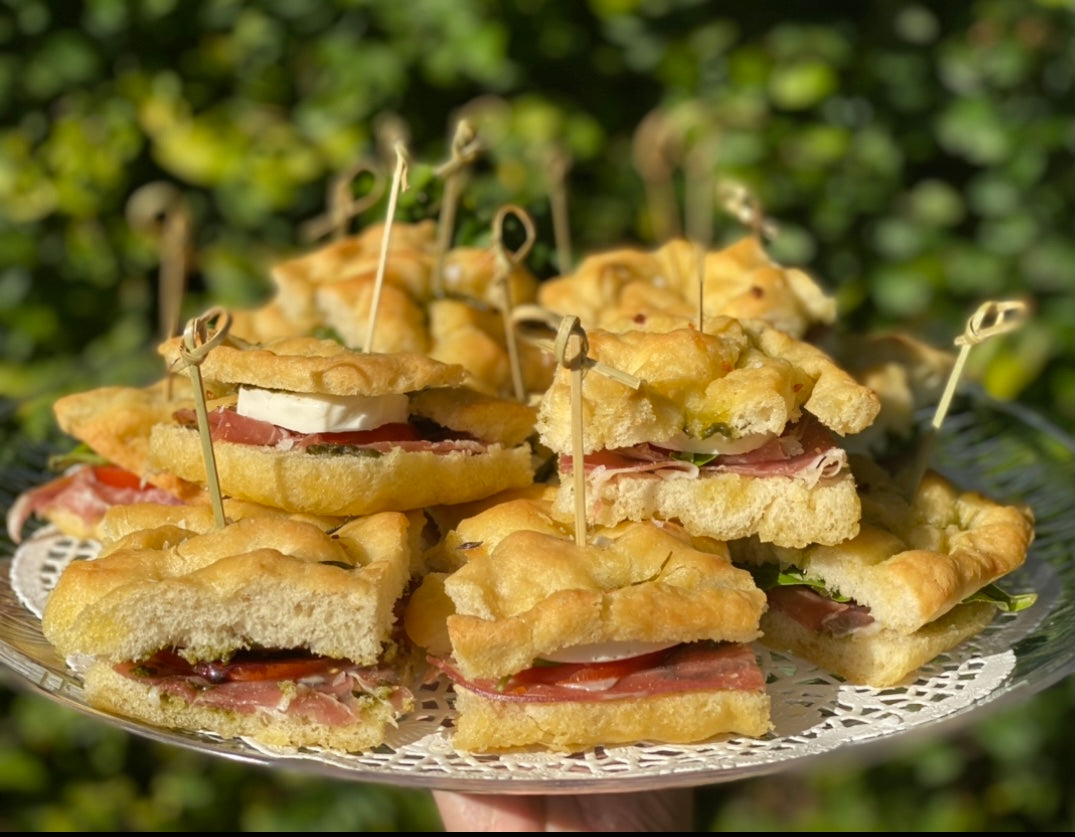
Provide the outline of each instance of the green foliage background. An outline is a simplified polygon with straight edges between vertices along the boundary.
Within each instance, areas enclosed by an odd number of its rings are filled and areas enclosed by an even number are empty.
[[[706,162],[713,171],[748,185],[780,228],[773,256],[807,269],[839,297],[843,321],[855,329],[904,328],[946,347],[983,299],[1028,299],[1033,325],[976,348],[967,373],[997,398],[1021,401],[1069,432],[1075,420],[1075,251],[1073,243],[1073,12],[1067,0],[988,0],[933,4],[880,0],[748,4],[694,0],[314,0],[90,0],[60,3],[2,0],[0,15],[0,445],[56,439],[49,406],[58,394],[102,384],[146,381],[156,376],[158,245],[154,235],[127,222],[127,202],[140,185],[164,180],[182,190],[196,231],[186,314],[198,313],[208,302],[252,306],[272,293],[266,270],[273,261],[313,246],[299,236],[302,223],[323,212],[329,179],[359,159],[383,159],[386,119],[402,120],[412,160],[412,186],[401,199],[401,217],[434,217],[440,190],[432,169],[445,159],[455,119],[473,113],[490,150],[475,170],[460,210],[459,239],[482,241],[504,202],[526,206],[541,231],[531,266],[544,276],[558,271],[548,204],[547,153],[568,149],[571,234],[575,255],[625,242],[659,243],[631,141],[641,120],[660,106],[688,136],[717,137]],[[438,830],[427,793],[271,772],[141,741],[20,691],[0,678],[0,830]],[[1075,694],[1070,676],[1027,703],[879,762],[718,785],[699,791],[699,830],[1072,830],[1075,789],[1069,776]],[[717,212],[712,227],[718,241],[742,234],[734,219]],[[383,201],[354,222],[383,219]]]

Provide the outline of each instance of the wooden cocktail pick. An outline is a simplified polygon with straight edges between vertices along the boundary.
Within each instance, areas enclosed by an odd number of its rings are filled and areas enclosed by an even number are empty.
[[[549,196],[557,256],[558,270],[561,275],[569,275],[573,269],[573,258],[568,209],[568,192],[566,184],[567,176],[572,164],[570,153],[560,145],[556,145],[547,152],[546,169],[549,180]]]
[[[208,418],[203,379],[200,372],[200,365],[208,354],[226,338],[231,324],[231,315],[224,309],[215,307],[188,322],[184,330],[179,362],[175,371],[187,370],[191,379],[207,481],[217,526],[222,528],[227,525],[223,504]]]
[[[704,331],[705,314],[704,309],[705,263],[706,255],[712,240],[712,228],[714,189],[713,167],[717,142],[715,136],[708,135],[701,138],[687,153],[685,161],[685,197],[688,235],[695,248],[697,289],[696,325],[699,332]]]
[[[458,121],[452,140],[449,159],[436,169],[436,174],[444,180],[443,195],[438,221],[436,258],[431,279],[431,292],[435,299],[444,296],[443,277],[445,257],[451,245],[455,222],[455,215],[462,187],[465,170],[485,150],[471,122],[464,118]]]
[[[407,174],[408,158],[405,145],[398,139],[395,145],[396,162],[389,197],[374,288],[374,293],[369,312],[365,352],[373,352],[375,327],[388,256],[393,223],[399,192],[407,190]]]
[[[307,222],[300,229],[300,237],[306,241],[315,241],[329,236],[338,241],[347,235],[350,220],[370,208],[382,197],[385,186],[382,170],[371,161],[360,160],[333,178],[328,187],[326,198],[328,209],[326,213]],[[362,174],[371,177],[369,191],[361,196],[354,195],[354,188]]]
[[[982,304],[969,319],[964,332],[953,341],[960,349],[931,422],[919,448],[915,466],[908,483],[909,493],[913,497],[923,476],[930,466],[935,449],[937,437],[949,410],[958,382],[962,375],[971,348],[993,337],[1013,331],[1024,323],[1028,313],[1028,306],[1023,300],[1007,301],[988,301]]]
[[[679,235],[681,230],[674,180],[675,160],[678,156],[677,137],[665,112],[658,108],[647,114],[638,125],[633,136],[632,150],[634,162],[645,187],[653,237],[660,243]]]
[[[761,203],[757,196],[744,185],[724,178],[718,185],[718,194],[722,208],[750,230],[751,234],[760,241],[770,240],[778,234],[779,229],[777,224],[765,216]]]
[[[512,312],[514,302],[511,293],[511,275],[515,266],[525,260],[531,250],[536,239],[535,226],[530,216],[521,208],[515,205],[505,205],[498,210],[493,223],[493,243],[495,259],[495,269],[493,281],[499,288],[502,296],[500,305],[503,321],[505,339],[516,400],[523,402],[526,396]],[[506,247],[503,240],[503,224],[509,215],[514,215],[522,224],[526,233],[526,237],[522,244],[514,251]]]
[[[538,305],[519,305],[513,312],[513,319],[521,337],[552,354],[563,367],[570,370],[572,378],[571,395],[572,456],[575,515],[575,540],[579,546],[587,543],[588,523],[586,518],[584,432],[582,387],[585,374],[592,370],[617,380],[634,389],[640,388],[644,382],[635,376],[588,357],[588,339],[578,317],[573,315],[562,316]],[[556,335],[550,340],[549,333]]]
[[[181,193],[174,185],[164,182],[153,182],[143,186],[133,193],[127,204],[128,223],[135,229],[154,233],[157,237],[160,257],[158,310],[159,334],[161,341],[177,334],[187,274],[189,270],[191,243],[191,223],[189,210]]]

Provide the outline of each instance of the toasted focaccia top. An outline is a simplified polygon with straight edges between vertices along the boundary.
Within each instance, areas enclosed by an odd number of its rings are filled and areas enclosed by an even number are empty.
[[[422,353],[389,353],[367,352],[348,348],[333,340],[301,336],[284,338],[261,344],[244,345],[226,340],[208,351],[199,368],[204,379],[224,383],[323,395],[377,395],[412,392],[431,387],[463,386],[467,374],[462,366],[442,363]],[[180,336],[164,342],[158,349],[170,366],[179,362],[184,339]]]
[[[659,445],[682,434],[699,441],[718,435],[730,440],[779,435],[806,410],[839,435],[859,432],[872,422],[880,406],[875,392],[857,382],[819,348],[757,322],[719,318],[704,333],[690,326],[664,332],[639,331],[611,332],[599,329],[588,331],[589,357],[641,379],[642,384],[637,390],[618,379],[590,369],[583,381],[583,440],[585,452],[651,443]],[[556,452],[570,452],[572,441],[570,404],[573,374],[561,366],[539,405],[537,428],[542,442]]]
[[[838,594],[870,608],[871,614],[881,626],[909,634],[938,618],[972,594],[1022,566],[1035,534],[1032,510],[1020,504],[1002,504],[976,491],[963,490],[936,472],[926,471],[910,503],[886,473],[866,458],[857,456],[851,458],[862,498],[863,516],[859,534],[846,542],[831,546],[812,545],[802,549],[783,548],[749,539],[732,544],[735,561],[754,564],[777,561],[784,567],[794,566]]]
[[[590,255],[580,263],[573,273],[544,282],[539,289],[539,302],[556,313],[578,315],[584,326],[620,330],[649,327],[674,316],[681,325],[697,320],[699,299],[698,247],[684,239],[674,239],[654,250],[626,247]],[[749,235],[726,247],[708,251],[703,255],[703,312],[706,319],[712,316],[758,319],[799,338],[813,325],[834,323],[837,303],[807,273],[795,268],[786,268],[772,261],[757,238]]]
[[[473,557],[442,581],[454,612],[445,619],[454,659],[464,677],[501,677],[530,667],[536,658],[573,648],[611,643],[673,643],[706,640],[745,642],[757,638],[765,599],[748,572],[733,567],[722,544],[713,552],[700,550],[678,528],[646,522],[627,524],[581,544],[558,535],[524,529],[505,534],[488,553]]]
[[[401,513],[387,512],[351,520],[330,534],[311,522],[276,516],[247,517],[201,534],[170,525],[133,532],[111,544],[97,559],[68,564],[50,595],[42,619],[43,633],[62,656],[87,655],[113,662],[143,659],[162,649],[176,649],[190,661],[223,659],[240,648],[307,649],[313,653],[368,664],[377,660],[394,620],[393,608],[409,576],[411,553],[417,541],[411,518]]]

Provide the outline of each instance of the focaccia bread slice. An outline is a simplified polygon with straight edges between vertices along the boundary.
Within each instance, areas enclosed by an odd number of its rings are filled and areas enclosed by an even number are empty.
[[[617,330],[647,329],[672,316],[679,320],[678,328],[698,320],[698,247],[687,240],[674,238],[655,250],[627,247],[594,254],[584,259],[572,273],[546,281],[539,290],[538,302],[557,313],[578,315],[584,327]],[[704,252],[703,316],[756,319],[796,337],[803,337],[815,326],[832,324],[836,318],[836,300],[803,270],[781,266],[771,259],[757,237],[747,236],[727,246]]]
[[[384,223],[375,223],[356,233],[325,244],[311,251],[283,259],[271,267],[270,276],[276,289],[275,297],[287,317],[300,326],[321,321],[317,302],[317,290],[323,286],[377,270],[386,229]],[[436,223],[428,219],[412,224],[392,224],[384,279],[407,290],[416,299],[421,299],[421,290],[428,286],[428,279],[436,250]]]
[[[88,655],[112,662],[143,659],[162,648],[180,648],[188,660],[215,660],[222,654],[246,648],[305,649],[312,653],[367,664],[379,658],[394,621],[393,609],[409,577],[411,553],[417,542],[411,519],[402,513],[386,513],[352,520],[330,534],[314,524],[277,515],[246,517],[202,534],[170,525],[132,532],[109,545],[95,560],[75,562],[66,568],[47,602],[41,625],[44,634],[62,656]]]
[[[454,572],[429,572],[409,598],[403,626],[411,640],[428,651],[435,666],[452,679],[456,714],[452,743],[458,749],[477,752],[502,751],[534,746],[567,751],[642,741],[693,742],[724,734],[763,735],[771,728],[769,695],[752,647],[765,599],[748,575],[733,571],[724,544],[690,538],[680,527],[645,522],[592,531],[590,542],[579,544],[547,514],[549,497],[511,497],[464,520],[446,539],[459,554]]]
[[[171,525],[134,532],[116,542],[95,560],[74,562],[65,569],[47,602],[41,626],[46,638],[83,673],[85,698],[93,707],[163,727],[248,739],[287,751],[305,747],[351,752],[377,746],[414,702],[410,687],[412,658],[399,650],[394,638],[395,606],[407,582],[421,521],[402,514],[387,513],[349,521],[330,535],[312,523],[279,517],[247,518],[200,535]]]
[[[362,352],[345,346],[337,341],[309,336],[300,336],[280,339],[260,344],[240,344],[226,339],[207,353],[199,368],[203,379],[234,385],[247,385],[299,393],[345,396],[412,392],[431,387],[463,386],[467,377],[463,367],[439,362],[422,353],[404,352]],[[162,343],[158,350],[170,367],[180,365],[183,337],[176,337]]]
[[[133,502],[112,506],[104,512],[97,527],[97,539],[105,550],[115,542],[133,533],[168,526],[174,526],[192,533],[208,533],[217,528],[216,511],[208,499],[203,503],[189,503],[167,506],[149,502]],[[229,498],[222,498],[222,509],[228,523],[249,517],[281,516],[281,510],[260,504]],[[328,532],[347,522],[347,518],[309,515],[291,515],[295,519],[311,523]]]
[[[908,635],[941,616],[970,595],[1023,565],[1034,536],[1033,513],[1023,504],[1001,504],[979,492],[962,489],[935,471],[926,471],[911,502],[907,501],[895,483],[868,459],[857,456],[853,460],[864,507],[860,534],[847,542],[832,546],[812,545],[799,549],[784,548],[749,538],[732,545],[736,562],[753,565],[775,562],[800,569],[809,577],[822,580],[829,589],[866,607],[880,626]]]
[[[617,333],[596,329],[587,334],[590,357],[643,380],[642,387],[636,390],[616,378],[595,372],[585,376],[583,388],[584,453],[647,443],[661,445],[684,434],[697,441],[722,436],[732,443],[748,437],[778,435],[807,411],[833,432],[843,435],[860,432],[871,424],[880,408],[876,393],[856,381],[818,348],[760,324],[723,317],[719,326],[702,333],[690,327],[659,333],[640,331]],[[539,407],[537,427],[542,442],[555,452],[571,452],[571,372],[561,366]]]

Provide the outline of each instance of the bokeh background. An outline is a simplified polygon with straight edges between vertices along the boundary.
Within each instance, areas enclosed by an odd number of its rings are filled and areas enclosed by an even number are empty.
[[[1069,436],[1075,423],[1075,118],[1074,16],[1070,0],[986,0],[945,3],[837,0],[751,4],[694,0],[133,0],[1,0],[0,22],[0,465],[27,444],[61,444],[49,408],[56,395],[108,383],[145,383],[157,376],[159,232],[128,215],[131,196],[148,183],[169,184],[189,207],[193,234],[184,313],[199,313],[209,302],[250,307],[270,296],[269,265],[314,246],[301,230],[325,211],[327,188],[337,174],[364,159],[388,164],[388,137],[406,137],[412,185],[400,198],[399,218],[434,217],[443,183],[436,175],[460,116],[472,118],[488,148],[473,170],[459,210],[457,242],[487,242],[495,212],[507,202],[526,207],[540,231],[529,265],[543,277],[560,270],[551,214],[552,160],[565,161],[571,244],[575,256],[627,242],[656,246],[668,228],[648,199],[647,182],[664,165],[682,203],[685,152],[700,148],[709,171],[747,187],[780,230],[769,246],[774,258],[805,268],[839,299],[842,321],[854,330],[904,329],[946,348],[982,300],[1019,298],[1031,302],[1033,325],[975,348],[966,373],[993,397],[1027,406]],[[281,830],[436,831],[440,823],[426,791],[325,779],[238,764],[131,736],[23,691],[13,676],[0,672],[0,831]],[[865,763],[826,762],[820,769],[699,788],[698,831],[1071,831],[1075,823],[1075,678],[1068,677],[1023,703]],[[681,142],[664,156],[639,153],[657,116]],[[715,242],[743,235],[740,222],[717,208],[710,231]],[[353,221],[356,226],[383,218],[383,201]]]

